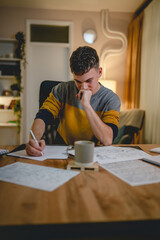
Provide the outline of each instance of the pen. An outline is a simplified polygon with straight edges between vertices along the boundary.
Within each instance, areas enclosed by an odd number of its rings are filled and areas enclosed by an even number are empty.
[[[153,159],[142,158],[143,161],[147,162],[160,167],[160,162],[152,160]]]
[[[34,140],[35,141],[37,145],[39,145],[37,139],[36,139],[34,134],[32,130],[30,130],[31,135]]]
[[[80,101],[82,99],[83,93],[82,91],[80,94]]]

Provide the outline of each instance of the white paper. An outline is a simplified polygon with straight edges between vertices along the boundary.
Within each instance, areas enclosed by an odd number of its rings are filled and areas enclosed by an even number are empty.
[[[158,147],[156,148],[150,149],[151,152],[160,153],[160,147]]]
[[[101,164],[102,167],[118,177],[129,184],[133,186],[139,185],[156,183],[160,182],[160,168],[142,161],[140,160],[129,160],[131,161],[127,161],[115,162],[111,163]]]
[[[150,155],[141,150],[129,147],[121,147],[107,146],[104,146],[100,147],[95,147],[94,150],[94,162],[96,161],[100,163],[100,164],[107,163],[117,162],[129,160],[140,159],[144,157],[148,157],[152,155]],[[75,154],[75,150],[73,149],[74,150],[69,150],[68,153],[74,156]]]
[[[67,159],[68,157],[67,150],[67,146],[59,146],[53,145],[55,146],[46,146],[44,150],[44,154],[42,156],[38,157],[28,156],[26,152],[26,150],[23,150],[7,154],[9,155],[18,157],[31,159],[39,161],[43,161],[47,159]]]
[[[158,166],[160,166],[160,155],[155,155],[157,156],[152,156],[145,158],[147,157],[141,159],[145,160],[144,161],[154,164]]]
[[[20,185],[38,189],[48,191],[52,191],[71,179],[72,178],[79,174],[79,172],[75,171],[60,169],[55,168],[36,165],[26,163],[16,162],[16,163],[5,166],[0,168],[0,180],[7,182],[14,183]]]
[[[141,150],[129,147],[117,147],[109,146],[105,146],[103,147],[96,147],[94,150],[94,161],[98,161],[101,164],[116,162],[126,161],[128,160],[141,159],[141,158],[150,156],[150,155]]]
[[[2,155],[8,153],[8,150],[4,149],[0,149],[0,155]]]
[[[72,150],[68,150],[68,154],[73,155],[71,156],[75,156],[75,149],[70,149]]]

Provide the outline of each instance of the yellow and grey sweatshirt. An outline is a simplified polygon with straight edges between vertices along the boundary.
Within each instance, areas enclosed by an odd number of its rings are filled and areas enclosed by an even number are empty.
[[[49,96],[45,101],[36,116],[36,118],[40,118],[44,121],[46,125],[54,118],[59,117],[60,121],[58,132],[64,141],[68,145],[73,145],[74,141],[79,140],[91,140],[98,144],[98,141],[93,134],[85,112],[82,106],[80,100],[76,96],[79,90],[78,90],[74,81],[69,81],[67,82],[63,82],[55,86],[52,90]],[[110,126],[113,130],[113,140],[117,135],[118,131],[119,123],[120,100],[118,96],[114,92],[107,88],[106,89],[102,84],[100,88],[91,98],[90,103],[92,107],[97,114],[104,123]]]

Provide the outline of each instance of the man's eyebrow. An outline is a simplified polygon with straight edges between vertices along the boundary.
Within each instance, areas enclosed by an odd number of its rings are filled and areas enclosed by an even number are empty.
[[[81,82],[79,80],[75,79],[73,79],[77,82]]]
[[[92,77],[84,81],[85,82],[92,80]],[[81,83],[82,83],[82,82],[76,79],[74,79],[76,82]]]
[[[85,81],[89,81],[93,79],[93,77],[90,78]]]

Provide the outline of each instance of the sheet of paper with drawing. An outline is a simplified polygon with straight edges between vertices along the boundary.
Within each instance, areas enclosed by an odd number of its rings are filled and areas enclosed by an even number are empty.
[[[156,165],[160,167],[160,155],[156,155],[158,156],[153,156],[142,158],[143,160],[149,163]]]
[[[160,147],[155,148],[149,150],[151,151],[149,152],[160,153]]]
[[[133,186],[145,184],[148,184],[160,182],[160,168],[142,161],[143,160],[138,160],[145,158],[150,159],[151,155],[148,154],[141,150],[136,149],[131,147],[118,147],[108,146],[104,146],[102,147],[96,147],[94,150],[94,161],[98,161],[99,164],[105,169],[124,181]],[[68,152],[72,154],[73,156],[74,154],[74,150],[72,150]],[[155,162],[155,157],[154,160]]]
[[[105,163],[101,165],[102,167],[118,177],[119,178],[131,185],[133,186],[156,183],[160,182],[160,168],[142,161],[143,160],[128,160],[130,161],[125,161],[109,163]]]
[[[59,187],[63,184],[70,180],[72,178],[78,175],[80,173],[77,171],[75,171],[60,169],[55,168],[36,165],[25,163],[17,162],[0,168],[0,180],[28,187],[39,189],[39,190],[52,191]]]
[[[141,150],[129,147],[117,147],[109,146],[106,146],[102,147],[96,147],[94,151],[94,161],[98,161],[101,164],[106,163],[119,162],[128,160],[141,159],[142,157],[146,157],[150,156],[150,155]]]
[[[104,146],[100,147],[95,147],[94,152],[94,161],[96,161],[100,163],[100,164],[114,162],[126,161],[127,160],[139,159],[143,157],[147,157],[150,156],[150,155],[144,152],[144,151],[129,147],[121,147],[107,146]],[[75,155],[75,151],[73,150],[75,149],[67,151],[70,152],[68,153],[74,156]]]
[[[68,157],[67,150],[67,146],[59,146],[53,145],[55,146],[46,146],[44,150],[44,154],[42,156],[38,157],[28,156],[25,150],[18,151],[18,152],[10,153],[7,155],[14,156],[24,158],[26,158],[31,159],[39,161],[43,161],[47,159],[67,159]]]
[[[103,168],[107,170],[132,186],[147,184],[155,183],[160,182],[160,168],[157,167],[150,164],[146,163],[138,159],[148,158],[152,157],[151,156],[143,151],[134,148],[126,147],[114,147],[110,146],[108,147],[102,147],[95,148],[95,160],[97,160]]]

